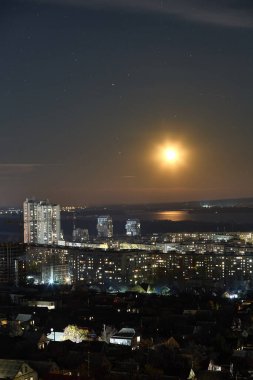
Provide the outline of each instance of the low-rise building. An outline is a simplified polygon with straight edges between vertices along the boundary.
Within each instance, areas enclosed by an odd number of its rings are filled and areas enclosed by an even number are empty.
[[[2,379],[15,380],[36,380],[38,379],[37,372],[30,367],[26,362],[19,360],[4,359],[0,359],[0,378]]]
[[[137,336],[135,329],[131,328],[122,328],[119,332],[113,335],[110,339],[110,343],[113,344],[121,345],[125,346],[129,346],[133,348],[137,348],[140,342],[140,336]]]

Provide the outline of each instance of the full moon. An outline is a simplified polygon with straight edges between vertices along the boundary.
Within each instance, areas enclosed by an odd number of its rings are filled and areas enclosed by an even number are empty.
[[[175,150],[171,149],[166,149],[165,152],[165,159],[169,162],[175,162],[177,159],[177,152]]]
[[[153,154],[152,158],[160,168],[169,171],[177,172],[179,169],[187,164],[186,157],[187,159],[188,153],[184,146],[181,142],[167,141],[161,144],[154,147]]]

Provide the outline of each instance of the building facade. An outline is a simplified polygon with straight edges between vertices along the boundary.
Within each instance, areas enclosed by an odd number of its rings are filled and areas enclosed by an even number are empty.
[[[26,271],[25,270],[25,259],[24,261],[25,253],[25,248],[23,244],[6,243],[2,243],[0,246],[0,284],[13,284],[18,285],[25,282]]]
[[[27,252],[27,264],[37,271],[38,276],[45,284],[52,281],[60,283],[75,283],[82,282],[92,284],[97,284],[109,287],[132,286],[144,283],[151,283],[155,285],[163,284],[169,286],[176,283],[187,286],[193,282],[202,286],[213,284],[231,286],[246,283],[253,287],[253,252],[244,254],[232,253],[219,254],[207,253],[202,254],[188,253],[183,254],[174,252],[170,253],[137,251],[115,251],[93,250],[77,248],[28,247]]]
[[[73,231],[72,236],[72,240],[73,242],[82,243],[89,241],[89,233],[88,229],[76,228],[74,228]]]
[[[131,237],[140,236],[140,221],[137,219],[128,219],[126,222],[125,228],[126,232],[126,235]]]
[[[113,224],[111,216],[107,215],[103,216],[99,216],[97,220],[97,236],[100,238],[111,238],[113,235]]]
[[[32,200],[26,199],[23,205],[24,229],[24,243],[29,244],[39,244],[46,245],[57,244],[60,239],[60,233],[61,229],[60,222],[60,206],[58,205],[49,203],[49,201],[42,201]]]

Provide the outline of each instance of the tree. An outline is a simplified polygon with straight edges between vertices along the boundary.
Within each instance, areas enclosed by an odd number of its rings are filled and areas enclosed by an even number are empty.
[[[156,368],[150,365],[151,364],[146,364],[145,367],[145,372],[148,376],[148,378],[154,380],[158,380],[162,378],[164,374],[164,371],[161,369]]]
[[[12,337],[22,336],[23,335],[23,331],[21,326],[19,322],[17,321],[10,321],[9,324],[9,336]]]
[[[106,343],[110,343],[110,339],[117,331],[114,327],[110,326],[105,326],[104,324],[104,327],[101,333],[101,335],[100,340],[106,342]]]
[[[69,325],[64,329],[63,340],[69,340],[75,343],[79,343],[83,341],[88,339],[87,334],[88,336],[88,329],[80,328],[79,328],[75,325]]]

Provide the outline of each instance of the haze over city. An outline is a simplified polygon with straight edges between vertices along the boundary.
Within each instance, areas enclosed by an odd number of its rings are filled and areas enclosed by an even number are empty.
[[[165,202],[206,199],[252,197],[253,191],[252,165],[253,161],[252,141],[253,37],[253,5],[251,1],[150,0],[136,1],[90,0],[2,0],[0,4],[1,31],[0,36],[1,55],[0,62],[1,141],[0,166],[1,187],[0,191],[1,205],[20,205],[26,197],[48,198],[60,204],[95,204]]]

